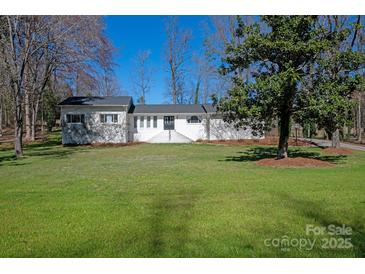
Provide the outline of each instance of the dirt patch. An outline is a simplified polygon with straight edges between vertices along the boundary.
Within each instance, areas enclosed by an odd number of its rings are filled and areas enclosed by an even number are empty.
[[[344,148],[326,148],[322,150],[324,151],[322,152],[324,152],[327,154],[346,155],[349,155],[354,153],[354,151],[350,149]]]
[[[260,160],[255,163],[260,166],[282,167],[329,167],[334,166],[334,165],[328,162],[316,159],[306,158],[300,157],[297,157],[293,158],[287,158],[281,159],[269,158]]]
[[[202,141],[198,141],[198,143],[209,144],[233,145],[238,145],[242,146],[249,145],[261,145],[265,146],[266,145],[268,146],[277,145],[279,141],[279,137],[266,137],[263,139],[248,139],[232,140],[228,140]],[[313,143],[309,142],[310,141],[298,140],[296,142],[295,138],[289,138],[289,142],[288,142],[290,146],[313,146]]]

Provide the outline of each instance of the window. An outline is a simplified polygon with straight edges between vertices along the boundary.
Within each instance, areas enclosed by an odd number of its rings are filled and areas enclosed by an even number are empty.
[[[144,126],[144,116],[141,116],[140,119],[140,128],[143,128]]]
[[[147,128],[150,128],[151,124],[150,126],[151,122],[150,124],[150,118],[152,117],[148,116],[147,117]]]
[[[134,118],[134,128],[137,128],[138,117],[136,115]]]
[[[83,114],[67,114],[66,117],[66,122],[68,123],[72,123],[77,124],[84,123],[85,121],[85,115]]]
[[[118,115],[116,114],[100,114],[100,122],[103,123],[111,124],[114,123],[118,123]]]
[[[157,128],[157,116],[153,116],[153,127],[156,128]]]
[[[201,118],[197,116],[190,116],[187,120],[187,122],[192,124],[201,123]]]

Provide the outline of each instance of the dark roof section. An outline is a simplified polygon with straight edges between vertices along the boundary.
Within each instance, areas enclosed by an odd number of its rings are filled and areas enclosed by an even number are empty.
[[[150,104],[148,105],[136,105],[133,112],[134,114],[155,113],[172,113],[170,114],[179,113],[191,113],[202,114],[206,113],[201,104]]]
[[[206,112],[207,113],[216,113],[217,111],[217,110],[216,106],[215,106],[211,104],[204,104],[202,105],[204,109]]]
[[[104,97],[98,96],[74,96],[66,99],[58,104],[61,106],[129,106],[128,111],[129,113],[144,114],[166,114],[170,113],[173,114],[186,113],[191,114],[195,114],[216,113],[216,107],[210,104],[202,104],[204,105],[196,104],[159,104],[137,105],[133,105],[132,96],[108,96]]]
[[[61,102],[59,105],[63,106],[68,105],[76,105],[97,106],[128,106],[133,103],[132,102],[132,97],[130,96],[104,96],[106,97],[96,96],[85,97],[79,96],[73,96],[75,97],[70,97]]]

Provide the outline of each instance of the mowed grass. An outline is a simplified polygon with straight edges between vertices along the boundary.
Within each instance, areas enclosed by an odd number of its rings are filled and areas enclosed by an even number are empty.
[[[328,168],[280,168],[260,167],[255,164],[256,160],[275,153],[275,148],[192,144],[145,144],[122,147],[61,147],[58,134],[44,144],[33,144],[26,147],[24,160],[12,160],[13,149],[3,145],[0,151],[0,257],[365,257],[365,154],[359,152],[343,157],[322,155],[319,148],[291,148],[292,155],[319,158],[333,162],[337,166]],[[322,244],[327,235],[306,235],[305,229],[307,224],[321,226],[346,224],[352,228],[351,241],[353,248],[323,248]],[[312,250],[291,246],[268,246],[272,239],[303,239],[317,240]]]

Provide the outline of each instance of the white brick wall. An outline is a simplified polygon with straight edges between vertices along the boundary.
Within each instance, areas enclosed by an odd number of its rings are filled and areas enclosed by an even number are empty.
[[[128,140],[127,129],[128,131],[127,116],[125,108],[119,107],[99,107],[77,106],[63,106],[61,110],[62,130],[62,144],[79,144],[102,143],[126,143]],[[66,123],[66,114],[85,114],[85,124],[70,124]],[[114,124],[105,124],[100,122],[100,114],[118,114],[118,123]]]
[[[153,138],[154,143],[158,136],[162,136],[161,143],[162,139],[164,130],[163,125],[163,119],[164,115],[158,115],[157,114],[158,119],[157,128],[153,128],[153,119],[152,117],[156,115],[140,115],[135,114],[130,116],[129,121],[130,140],[136,141],[147,142]],[[185,136],[193,141],[202,140],[208,140],[207,127],[207,122],[206,115],[201,115],[202,123],[194,124],[187,123],[187,118],[192,115],[180,114],[175,115],[175,131]],[[239,139],[250,139],[254,138],[250,129],[242,130],[244,129],[237,130],[232,126],[220,119],[210,119],[210,140]],[[147,129],[147,116],[151,116],[151,127]],[[140,127],[140,116],[144,116],[144,128]],[[134,128],[134,116],[138,116],[137,128]]]
[[[164,128],[164,116],[169,116],[165,114],[144,114],[144,124],[141,128],[141,115],[126,113],[125,107],[120,107],[102,106],[98,107],[94,106],[62,106],[61,112],[62,126],[62,140],[63,144],[77,144],[100,143],[124,143],[129,141],[152,142],[166,142],[166,136]],[[170,142],[182,142],[202,140],[207,140],[209,135],[207,131],[207,118],[206,114],[196,115],[201,118],[202,122],[196,124],[188,123],[187,119],[194,114],[176,114],[170,116],[175,116],[175,130],[178,134],[171,134],[173,140],[167,140]],[[210,140],[239,139],[252,139],[254,137],[249,129],[245,130],[241,129],[237,131],[234,127],[224,122],[222,119],[215,118],[210,120]],[[85,114],[85,124],[66,124],[66,114]],[[100,122],[100,114],[118,114],[118,124],[104,124]],[[153,116],[157,116],[157,128],[153,128]],[[134,128],[134,117],[138,116],[137,128]],[[147,116],[151,116],[150,127],[147,127]]]

